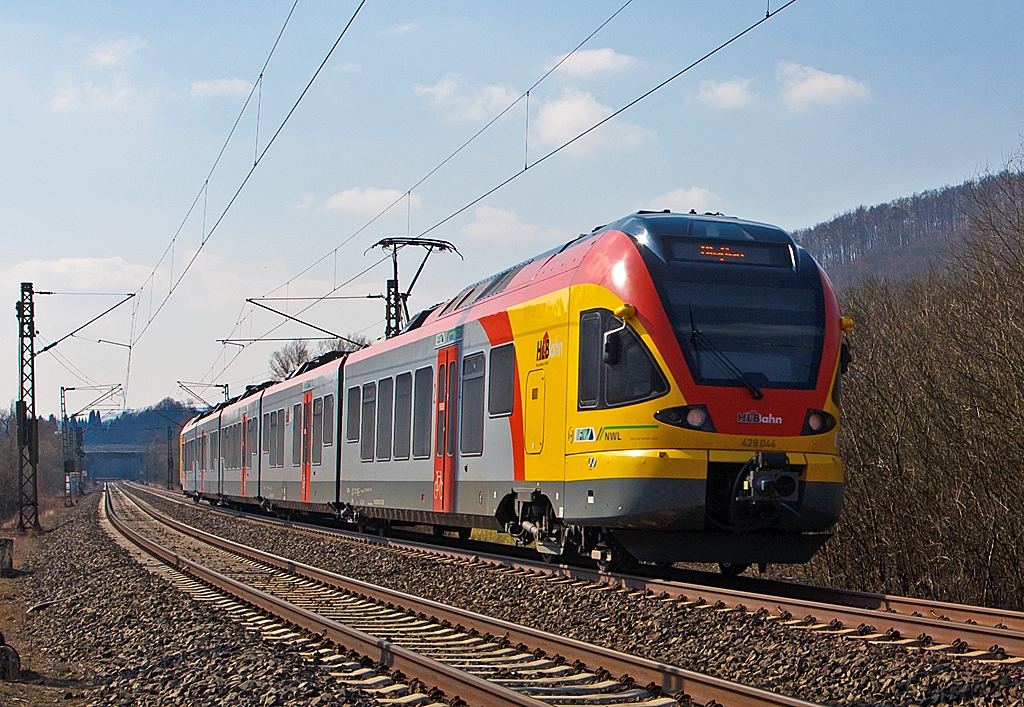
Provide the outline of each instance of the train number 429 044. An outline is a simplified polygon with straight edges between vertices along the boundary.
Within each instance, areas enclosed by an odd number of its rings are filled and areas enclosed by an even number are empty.
[[[746,448],[767,449],[774,449],[776,446],[776,439],[752,438],[743,438],[741,445]]]

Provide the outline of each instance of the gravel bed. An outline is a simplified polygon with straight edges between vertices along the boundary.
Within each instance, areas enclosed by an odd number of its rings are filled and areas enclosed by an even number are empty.
[[[193,599],[138,564],[99,527],[96,495],[85,498],[68,521],[45,536],[45,545],[24,579],[23,594],[26,605],[62,598],[67,599],[26,617],[25,638],[52,663],[79,668],[86,690],[66,695],[96,705],[368,705],[373,703],[349,692],[288,647],[264,642],[258,633],[248,630],[214,607]]]
[[[413,557],[381,548],[226,518],[199,506],[180,505],[146,493],[146,500],[179,520],[226,538],[358,579],[529,626],[815,702],[839,705],[1024,705],[1024,668],[971,661],[921,649],[880,645],[787,628],[748,614],[684,608],[677,603],[555,584],[540,579],[511,576],[481,568],[456,566],[428,558]]]

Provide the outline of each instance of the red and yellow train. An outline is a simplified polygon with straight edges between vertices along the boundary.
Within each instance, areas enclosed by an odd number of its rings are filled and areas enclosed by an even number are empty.
[[[217,502],[260,505],[277,511],[331,514],[366,525],[429,524],[439,530],[481,527],[508,532],[549,556],[578,551],[608,565],[628,557],[655,563],[686,561],[719,562],[726,570],[756,564],[806,562],[823,544],[842,507],[844,473],[838,454],[840,379],[848,357],[841,335],[852,323],[841,316],[833,289],[819,265],[780,228],[716,215],[638,212],[466,288],[446,302],[417,315],[401,334],[353,353],[322,356],[287,380],[257,387],[190,422],[182,431],[181,485],[185,492]]]

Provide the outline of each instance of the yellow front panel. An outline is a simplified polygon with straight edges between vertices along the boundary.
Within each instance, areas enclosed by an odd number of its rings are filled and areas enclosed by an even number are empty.
[[[809,482],[823,482],[844,483],[843,465],[839,456],[823,454],[806,454],[807,462],[805,480]]]
[[[708,458],[705,450],[671,450],[643,449],[636,450],[596,452],[592,454],[573,454],[566,457],[566,481],[579,481],[593,479],[624,478],[672,478],[701,479],[705,478]]]

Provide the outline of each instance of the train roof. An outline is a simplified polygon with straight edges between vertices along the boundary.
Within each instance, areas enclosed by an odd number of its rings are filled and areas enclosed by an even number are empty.
[[[739,219],[718,213],[697,214],[694,210],[687,214],[674,213],[667,210],[659,212],[647,211],[640,211],[601,228],[598,232],[613,229],[622,231],[634,237],[641,236],[644,229],[659,236],[686,237],[705,239],[737,240],[796,245],[792,237],[784,230],[776,226],[764,223]]]
[[[795,242],[790,235],[777,226],[709,212],[698,214],[694,211],[684,214],[664,210],[660,211],[639,211],[609,224],[596,227],[588,234],[583,234],[559,246],[467,286],[452,298],[420,312],[404,331],[409,331],[421,325],[437,308],[442,307],[439,317],[472,303],[502,292],[523,268],[536,261],[543,261],[578,243],[600,235],[610,230],[619,230],[636,239],[642,239],[646,230],[658,236],[667,236],[782,243],[795,246]]]

